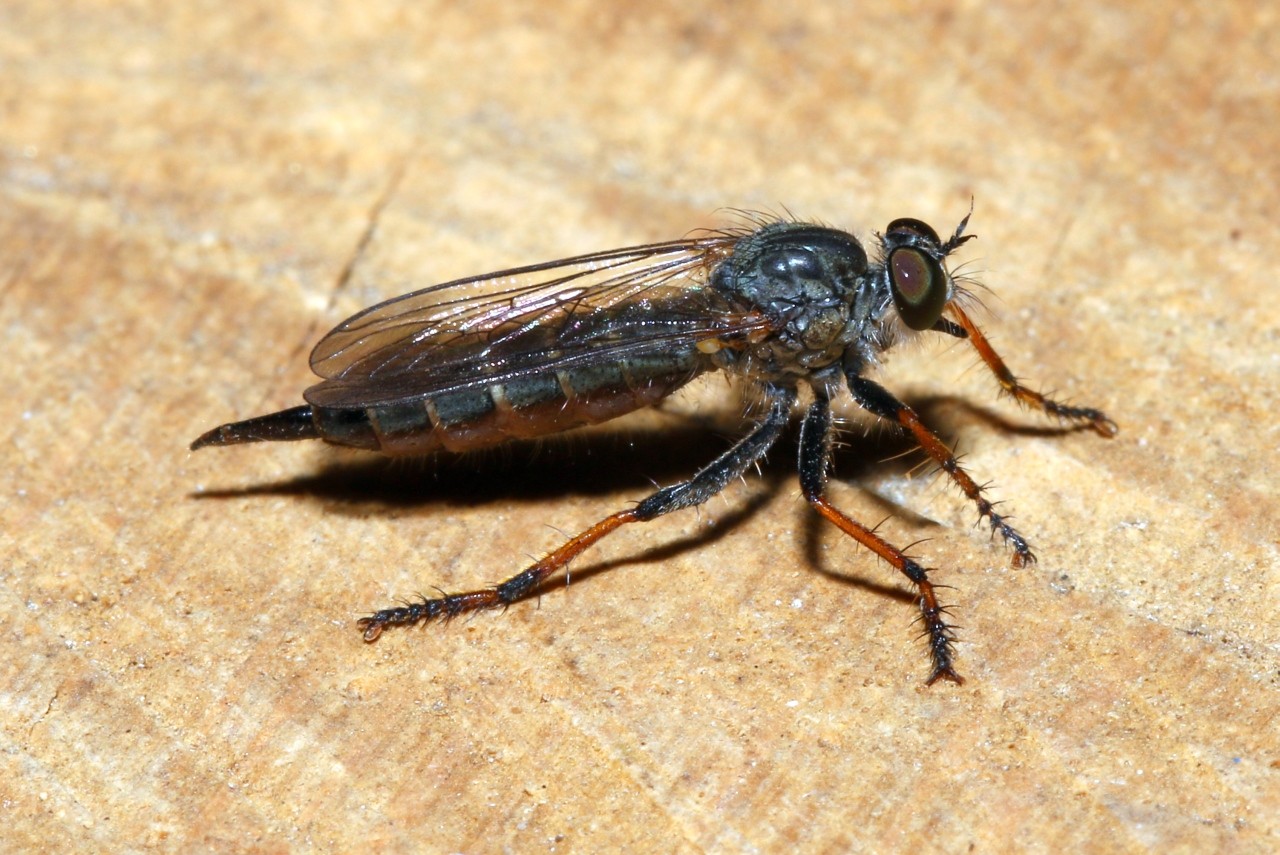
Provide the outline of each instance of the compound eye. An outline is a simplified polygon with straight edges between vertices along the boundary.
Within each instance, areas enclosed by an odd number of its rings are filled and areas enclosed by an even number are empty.
[[[913,247],[901,247],[892,251],[888,257],[887,266],[892,295],[898,313],[907,326],[916,331],[931,329],[939,319],[948,299],[949,284],[947,276],[938,261],[930,255]]]
[[[886,237],[905,237],[912,236],[926,240],[937,246],[941,246],[941,241],[935,230],[927,224],[919,220],[911,218],[900,218],[891,222],[886,230]]]

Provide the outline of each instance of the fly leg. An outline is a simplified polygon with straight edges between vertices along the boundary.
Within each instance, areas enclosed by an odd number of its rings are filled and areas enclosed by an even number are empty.
[[[805,498],[823,517],[882,558],[909,579],[915,587],[933,666],[927,685],[943,678],[959,684],[964,680],[953,668],[953,633],[945,621],[945,610],[938,602],[934,586],[927,577],[927,570],[866,527],[833,506],[825,494],[831,454],[831,418],[829,400],[820,394],[809,409],[802,423],[799,450],[799,478]]]
[[[961,489],[967,497],[977,505],[980,517],[988,520],[993,531],[1014,549],[1013,565],[1019,568],[1036,560],[1025,538],[1008,523],[1004,515],[997,513],[993,503],[984,496],[983,490],[960,465],[949,447],[931,430],[921,422],[916,412],[875,382],[863,377],[850,374],[847,378],[852,395],[860,406],[880,418],[894,422],[909,430],[920,446]]]
[[[1038,409],[1047,414],[1063,419],[1080,423],[1086,423],[1097,433],[1106,438],[1114,437],[1118,432],[1118,426],[1100,410],[1062,404],[1022,385],[996,352],[980,328],[953,302],[948,309],[956,318],[983,361],[996,377],[1004,391],[1021,404]]]
[[[494,587],[429,599],[399,607],[381,610],[357,622],[367,642],[376,640],[387,626],[407,625],[439,617],[447,618],[475,610],[504,607],[524,597],[550,575],[562,568],[596,542],[623,525],[635,522],[647,522],[670,512],[702,504],[723,490],[729,482],[741,476],[768,451],[781,435],[789,421],[796,394],[794,388],[770,387],[766,390],[769,408],[765,419],[733,446],[688,480],[659,490],[630,509],[609,516],[573,538],[525,570]]]

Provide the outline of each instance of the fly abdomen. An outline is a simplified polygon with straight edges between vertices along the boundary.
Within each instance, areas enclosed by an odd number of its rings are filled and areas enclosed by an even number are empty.
[[[537,373],[478,388],[466,389],[405,402],[362,409],[313,408],[320,436],[331,443],[377,451],[394,456],[418,455],[441,449],[457,452],[486,448],[508,440],[534,438],[604,421],[657,403],[709,367],[704,357],[692,350],[685,352],[633,358],[627,360]]]
[[[714,367],[708,357],[690,348],[676,351],[534,373],[493,384],[369,407],[303,406],[221,426],[203,434],[191,445],[192,451],[206,446],[319,438],[336,445],[400,456],[420,455],[442,449],[459,452],[489,447],[513,439],[535,438],[586,425],[597,424],[659,402],[699,374]]]

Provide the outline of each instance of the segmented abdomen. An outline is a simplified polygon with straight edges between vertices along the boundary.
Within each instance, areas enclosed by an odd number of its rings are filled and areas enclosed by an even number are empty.
[[[395,456],[417,455],[441,449],[458,452],[488,447],[512,439],[533,438],[604,421],[654,404],[713,366],[694,349],[681,352],[649,356],[596,365],[549,371],[495,384],[405,402],[362,409],[313,408],[313,420],[322,438],[334,444],[372,450]]]

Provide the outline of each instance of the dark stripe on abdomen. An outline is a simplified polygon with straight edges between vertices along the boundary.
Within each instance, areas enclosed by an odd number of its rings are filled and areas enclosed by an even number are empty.
[[[458,452],[493,446],[507,440],[540,437],[581,426],[599,423],[656,403],[711,366],[703,355],[690,351],[536,374],[492,385],[362,410],[315,408],[316,425],[324,439],[335,444],[378,451],[393,456],[418,455],[441,449]]]

